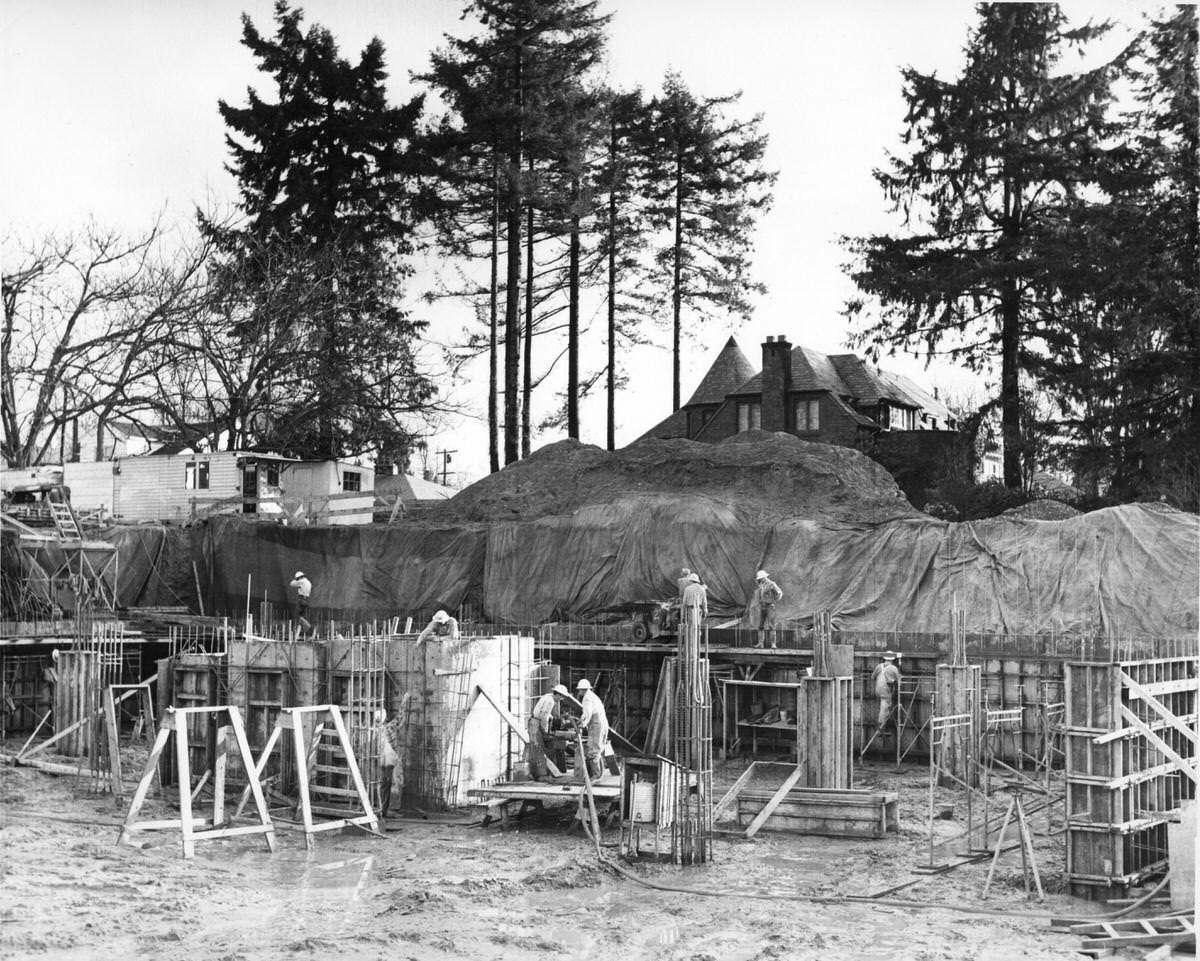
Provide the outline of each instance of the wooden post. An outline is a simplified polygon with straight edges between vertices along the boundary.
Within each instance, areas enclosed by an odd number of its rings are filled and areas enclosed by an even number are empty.
[[[852,677],[802,678],[797,688],[797,722],[799,735],[797,766],[801,773],[800,785],[806,787],[847,789],[851,787],[853,742],[852,707]]]
[[[104,689],[104,706],[106,740],[109,757],[111,779],[110,784],[113,795],[117,798],[123,797],[123,790],[120,751],[120,743],[116,709],[112,686]]]
[[[938,716],[970,715],[971,723],[965,737],[956,734],[947,741],[941,766],[963,783],[973,786],[976,782],[974,763],[975,746],[982,728],[981,666],[938,664],[935,669],[935,709]]]

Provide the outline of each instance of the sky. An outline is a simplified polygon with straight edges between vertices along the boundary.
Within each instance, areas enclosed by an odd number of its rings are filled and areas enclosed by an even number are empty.
[[[765,335],[786,334],[791,342],[826,352],[845,352],[849,330],[841,311],[854,290],[843,269],[848,257],[838,238],[901,228],[871,175],[899,145],[904,112],[899,70],[908,65],[949,78],[957,73],[974,9],[966,0],[841,0],[602,0],[601,11],[612,13],[607,70],[611,84],[655,91],[667,69],[677,70],[697,95],[742,91],[740,113],[761,113],[770,142],[765,164],[779,171],[773,207],[758,223],[752,275],[767,286],[748,321],[685,326],[682,392],[685,401],[731,333],[757,368]],[[217,100],[244,104],[248,85],[268,95],[273,89],[239,41],[243,11],[266,33],[271,32],[272,0],[1,0],[0,5],[0,100],[5,134],[0,139],[0,235],[30,236],[79,228],[90,219],[136,234],[161,215],[187,232],[195,206],[223,207],[235,200]],[[389,98],[398,104],[420,89],[409,82],[446,35],[474,33],[457,0],[311,0],[296,5],[333,32],[344,55],[353,59],[372,36],[380,36],[387,48]],[[480,363],[458,382],[439,377],[442,390],[477,416],[451,418],[428,438],[430,450],[451,449],[459,484],[487,472],[486,367]],[[626,357],[631,381],[618,398],[618,446],[630,442],[671,412],[669,330],[662,329],[658,348],[644,348]],[[881,364],[958,398],[987,396],[988,379],[936,361],[897,356]],[[426,309],[416,298],[436,282],[437,257],[419,263],[411,292],[413,311],[429,318],[433,344],[451,344],[473,315],[466,303]],[[1097,0],[1062,5],[1073,21],[1108,17],[1133,27],[1155,6]],[[599,395],[582,406],[582,440],[604,444],[604,400]],[[599,303],[584,311],[593,328],[583,336],[583,364],[603,356],[603,315]],[[541,405],[547,407],[567,375],[561,364]],[[1106,46],[1114,51],[1129,31],[1117,29]],[[549,431],[535,438],[534,448],[563,436]]]

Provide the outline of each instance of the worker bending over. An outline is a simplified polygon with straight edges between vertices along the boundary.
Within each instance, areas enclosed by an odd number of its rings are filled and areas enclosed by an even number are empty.
[[[541,696],[535,704],[532,713],[527,722],[528,744],[528,766],[530,777],[534,780],[543,780],[548,774],[546,739],[550,732],[553,719],[559,717],[561,700],[570,696],[568,689],[563,684],[558,684],[549,692]]]
[[[445,610],[438,610],[433,616],[429,624],[418,637],[416,641],[421,642],[434,637],[448,637],[452,639],[458,639],[460,635],[457,620],[449,615]]]
[[[873,670],[872,682],[878,701],[877,731],[882,734],[890,723],[894,733],[897,727],[894,711],[901,674],[896,664],[897,655],[889,650],[883,654],[881,663]]]
[[[577,685],[577,696],[582,708],[579,726],[587,731],[587,739],[585,750],[587,768],[591,777],[598,778],[603,772],[602,752],[608,740],[609,727],[604,706],[602,702],[592,689],[590,682],[586,678],[580,680]]]

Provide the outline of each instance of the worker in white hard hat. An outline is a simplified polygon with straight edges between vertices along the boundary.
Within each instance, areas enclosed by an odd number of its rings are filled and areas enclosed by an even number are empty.
[[[548,776],[549,770],[547,764],[546,738],[550,733],[553,722],[560,714],[560,706],[563,700],[571,695],[565,685],[557,684],[548,692],[542,695],[536,702],[527,723],[528,743],[528,767],[530,777],[534,780],[541,780]]]
[[[878,701],[877,732],[882,735],[890,724],[894,734],[897,730],[896,718],[894,711],[901,674],[897,664],[898,655],[889,650],[883,654],[880,664],[875,667],[872,674],[872,684]]]
[[[766,640],[767,632],[770,631],[771,649],[776,649],[778,642],[775,627],[775,606],[782,597],[782,591],[765,570],[759,570],[756,574],[756,584],[752,601],[758,608],[756,648],[763,648]]]
[[[602,754],[609,737],[609,726],[604,705],[593,689],[589,681],[585,678],[579,681],[576,688],[577,699],[583,708],[578,725],[587,731],[587,741],[585,745],[585,755],[588,771],[591,777],[598,778],[603,772]]]
[[[458,622],[444,610],[438,610],[433,616],[429,624],[418,637],[418,642],[422,642],[433,637],[447,637],[451,639],[458,639],[460,635]]]
[[[313,585],[303,572],[298,570],[288,586],[296,591],[297,601],[297,620],[303,630],[307,630],[312,626],[306,617],[308,610],[308,605]]]
[[[692,573],[689,568],[683,567],[680,575],[677,579],[677,591],[678,595],[681,599],[689,581],[690,576]]]
[[[687,583],[681,595],[680,621],[685,630],[690,628],[698,632],[708,614],[707,590],[698,573],[690,572],[687,578]]]

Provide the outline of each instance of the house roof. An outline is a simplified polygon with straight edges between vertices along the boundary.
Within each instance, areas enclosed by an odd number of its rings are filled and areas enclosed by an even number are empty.
[[[799,346],[790,349],[792,390],[801,391],[827,391],[840,395],[857,395],[850,385],[841,376],[831,357],[813,349]],[[761,371],[743,383],[733,393],[741,394],[760,393],[762,389],[762,376]]]
[[[733,392],[754,375],[754,368],[736,343],[734,337],[730,337],[684,407],[723,403],[727,395]]]
[[[453,488],[434,482],[426,480],[420,476],[408,474],[397,474],[393,475],[378,475],[375,479],[375,493],[398,493],[402,501],[406,503],[414,501],[434,501],[450,499],[457,493]]]
[[[688,434],[687,423],[687,412],[685,408],[680,408],[643,434],[638,440],[649,438],[669,439],[674,438],[687,438]]]

